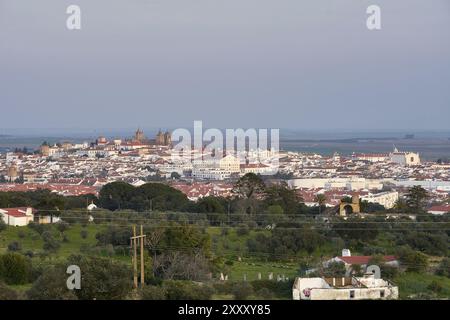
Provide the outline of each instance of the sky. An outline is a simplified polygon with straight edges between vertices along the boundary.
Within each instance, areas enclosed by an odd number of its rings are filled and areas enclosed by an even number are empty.
[[[450,0],[136,0],[0,0],[0,120],[3,134],[12,128],[26,130],[114,128],[192,128],[194,120],[203,120],[203,127],[234,128],[287,128],[303,130],[441,130],[450,131]],[[80,5],[82,30],[69,31],[66,27],[66,8],[72,4]],[[380,5],[382,30],[370,31],[366,28],[367,7],[373,4]]]

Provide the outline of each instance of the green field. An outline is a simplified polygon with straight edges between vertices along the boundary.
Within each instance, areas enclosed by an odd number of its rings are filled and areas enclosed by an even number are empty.
[[[83,246],[95,246],[96,242],[95,236],[98,231],[101,230],[102,226],[88,225],[84,228],[80,224],[75,224],[65,231],[67,242],[62,241],[63,237],[59,231],[54,226],[50,229],[53,236],[60,241],[61,246],[57,253],[50,256],[53,258],[63,259],[74,253],[79,253]],[[0,253],[5,253],[7,250],[10,243],[16,240],[21,246],[21,252],[25,253],[29,251],[33,252],[35,254],[43,251],[43,241],[41,236],[33,230],[27,227],[6,227],[8,228],[0,233]],[[82,229],[87,231],[87,235],[86,240],[82,238],[81,233]]]
[[[61,246],[56,253],[44,254],[42,237],[34,230],[28,227],[8,227],[0,233],[0,254],[8,252],[8,245],[17,241],[21,247],[20,252],[26,254],[33,253],[33,262],[44,258],[54,263],[65,260],[70,254],[86,253],[104,256],[126,263],[130,263],[130,257],[126,249],[118,253],[103,247],[97,247],[96,234],[107,226],[90,224],[83,227],[79,224],[71,224],[69,229],[65,231],[63,236],[54,225],[49,226],[49,230]],[[244,280],[244,276],[249,281],[257,280],[260,273],[262,280],[268,280],[271,272],[275,281],[278,276],[284,276],[290,284],[294,278],[299,275],[299,261],[291,261],[287,262],[279,261],[275,262],[269,260],[265,257],[257,256],[247,252],[246,241],[255,236],[257,232],[269,233],[269,231],[250,231],[244,235],[238,235],[235,229],[229,229],[228,233],[223,233],[221,229],[213,227],[205,229],[211,237],[211,244],[213,255],[222,257],[226,260],[224,274],[228,274],[228,280],[235,282]],[[391,281],[398,285],[401,299],[424,299],[428,298],[447,299],[450,295],[450,279],[430,274],[401,273]],[[20,292],[24,292],[30,288],[30,284],[11,287]],[[216,294],[213,299],[231,299],[230,295]],[[82,230],[87,231],[87,236],[84,240],[81,235]],[[331,243],[328,249],[332,250]],[[283,298],[290,298],[284,295]]]
[[[407,273],[403,273],[394,279],[395,284],[399,285],[399,294],[401,299],[413,299],[428,298],[449,299],[450,295],[450,279],[446,277],[439,276],[428,274]],[[441,288],[436,293],[436,290],[432,290],[431,286],[432,282],[438,283]],[[418,294],[419,292],[423,295]]]

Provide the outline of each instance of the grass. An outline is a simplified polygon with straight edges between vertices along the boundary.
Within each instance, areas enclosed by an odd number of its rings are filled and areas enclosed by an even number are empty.
[[[258,278],[258,273],[261,273],[261,279],[267,280],[269,276],[269,273],[273,273],[273,279],[277,279],[277,275],[281,276],[283,275],[291,280],[298,275],[299,267],[295,264],[284,264],[272,262],[248,261],[235,261],[231,267],[230,265],[229,280],[237,281],[243,280],[245,274],[248,281],[257,280]]]
[[[50,227],[50,231],[56,239],[58,239],[61,246],[57,253],[50,255],[58,259],[64,259],[72,254],[80,252],[80,250],[84,245],[91,246],[95,246],[96,243],[95,234],[103,227],[94,225],[88,225],[84,228],[80,225],[77,224],[72,226],[64,232],[68,241],[63,243],[61,233],[53,226]],[[0,253],[5,253],[8,249],[8,245],[12,242],[17,241],[21,246],[21,252],[25,253],[29,251],[35,253],[43,251],[43,241],[41,236],[35,231],[27,227],[10,227],[10,226],[0,233]],[[87,236],[85,240],[81,236],[81,232],[83,229],[87,231]]]
[[[413,299],[422,298],[417,294],[421,293],[423,298],[436,298],[449,299],[450,295],[450,278],[429,274],[407,273],[402,273],[394,279],[394,283],[399,286],[399,291],[400,299]],[[441,292],[435,292],[429,288],[429,287],[432,282],[438,283],[441,287]]]

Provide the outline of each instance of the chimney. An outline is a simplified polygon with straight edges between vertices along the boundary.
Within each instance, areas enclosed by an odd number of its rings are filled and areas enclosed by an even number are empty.
[[[342,252],[342,256],[345,257],[350,257],[351,255],[351,253],[349,249],[343,249]]]

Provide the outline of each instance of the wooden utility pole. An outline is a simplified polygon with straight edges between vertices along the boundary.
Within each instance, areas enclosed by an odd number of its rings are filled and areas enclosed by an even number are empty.
[[[133,226],[133,235],[130,239],[133,250],[133,255],[132,259],[133,267],[133,273],[134,287],[137,288],[138,286],[138,272],[137,263],[138,259],[137,254],[138,241],[140,245],[140,269],[141,287],[143,287],[145,282],[144,274],[145,274],[144,267],[145,269],[144,256],[144,240],[146,236],[143,233],[143,227],[141,224],[140,229],[140,234],[138,237],[136,234],[136,226]]]
[[[136,240],[137,242],[136,233],[136,226],[133,226],[133,235],[132,239],[133,247],[133,262],[134,286],[136,289],[138,286],[137,265],[137,249]]]
[[[144,266],[145,268],[144,259],[144,240],[145,236],[143,233],[143,225],[141,225],[140,228],[140,240],[139,238],[140,244],[140,250],[141,268],[141,287],[143,287],[145,282],[144,275]]]

